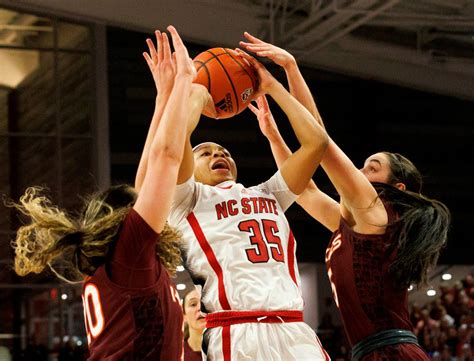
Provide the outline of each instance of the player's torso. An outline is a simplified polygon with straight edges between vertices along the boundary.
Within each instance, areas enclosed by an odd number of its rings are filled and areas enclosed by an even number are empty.
[[[234,184],[230,187],[201,187],[198,195],[198,199],[192,213],[180,223],[179,228],[184,233],[186,265],[195,281],[204,283],[202,301],[207,311],[211,312],[224,309],[253,310],[302,309],[303,304],[299,287],[299,279],[294,258],[294,241],[290,235],[290,229],[284,213],[273,195],[257,187],[245,188],[240,184]]]
[[[408,320],[407,307],[407,290],[398,290],[393,287],[393,280],[390,276],[388,270],[391,262],[387,254],[387,247],[382,235],[360,235],[349,232],[347,225],[335,232],[326,251],[326,263],[334,298],[340,311],[349,341],[353,344],[374,333],[386,329],[400,328],[412,330]]]
[[[90,354],[89,360],[152,360],[159,359],[162,354],[169,355],[169,360],[179,360],[182,352],[182,313],[177,292],[163,269],[157,283],[151,287],[134,290],[120,287],[114,284],[106,277],[104,267],[102,267],[84,284],[83,293],[84,312],[86,323]]]

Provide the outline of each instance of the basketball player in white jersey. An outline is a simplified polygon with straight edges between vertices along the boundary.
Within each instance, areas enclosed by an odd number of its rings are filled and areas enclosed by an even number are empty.
[[[260,85],[259,93],[271,96],[287,115],[301,146],[269,180],[259,185],[248,188],[236,182],[236,166],[229,152],[223,147],[214,143],[203,143],[192,149],[190,141],[187,142],[169,222],[183,233],[185,241],[183,252],[186,266],[195,282],[202,285],[202,305],[208,314],[203,342],[203,351],[208,360],[262,360],[329,360],[313,330],[302,321],[303,302],[298,271],[295,258],[295,243],[284,212],[304,190],[316,169],[328,144],[327,135],[310,114],[264,67],[253,58],[248,58],[258,70]],[[194,123],[189,130],[190,136],[195,127]]]

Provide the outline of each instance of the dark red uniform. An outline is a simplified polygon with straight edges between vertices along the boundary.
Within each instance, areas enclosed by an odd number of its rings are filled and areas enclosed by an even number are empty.
[[[365,235],[354,232],[346,221],[341,218],[340,227],[333,235],[326,251],[326,263],[334,298],[338,306],[349,342],[352,346],[367,337],[381,331],[395,329],[414,330],[409,320],[407,289],[395,288],[393,279],[389,273],[389,266],[393,261],[396,254],[387,255],[387,250],[393,241],[389,234],[375,235]],[[365,356],[360,360],[428,360],[426,353],[418,346],[414,344],[399,344],[381,348]],[[395,221],[395,214],[387,207],[389,223]]]
[[[185,341],[184,344],[184,361],[201,361],[203,360],[202,355],[200,351],[194,351],[189,345],[187,341]]]
[[[155,250],[157,235],[135,210],[131,209],[124,221],[120,233],[111,261],[97,269],[96,273],[85,282],[83,289],[84,308],[90,355],[89,360],[164,360],[169,361],[182,360],[183,352],[183,318],[178,295],[165,269],[157,257]]]

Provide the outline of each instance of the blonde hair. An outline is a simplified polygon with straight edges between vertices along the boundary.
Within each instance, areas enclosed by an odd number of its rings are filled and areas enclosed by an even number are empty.
[[[22,277],[30,273],[40,273],[48,266],[60,278],[68,282],[82,281],[85,275],[93,275],[97,268],[105,263],[113,244],[116,240],[122,223],[128,213],[136,198],[136,194],[132,187],[125,185],[115,186],[104,192],[96,194],[86,200],[84,209],[79,216],[75,219],[53,204],[46,196],[42,195],[43,189],[39,187],[29,187],[17,203],[8,201],[7,206],[16,208],[22,214],[28,218],[28,223],[18,229],[16,238],[11,244],[15,252],[14,268],[16,273]],[[176,267],[181,263],[181,255],[179,250],[180,236],[174,229],[167,225],[157,238],[156,250],[163,265],[171,275],[175,274]]]

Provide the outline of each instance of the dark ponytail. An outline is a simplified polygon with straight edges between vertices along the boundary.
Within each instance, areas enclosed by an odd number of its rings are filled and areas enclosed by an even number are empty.
[[[396,249],[397,257],[390,267],[390,272],[393,276],[397,285],[401,287],[407,287],[411,285],[423,286],[427,285],[429,270],[436,265],[440,252],[446,243],[450,220],[450,212],[444,204],[436,200],[428,198],[420,194],[408,191],[403,191],[389,185],[377,183],[376,188],[381,198],[388,203],[398,216],[396,220],[387,226],[387,231],[393,235],[394,243],[389,246],[389,253]]]

